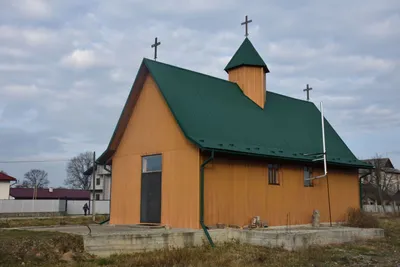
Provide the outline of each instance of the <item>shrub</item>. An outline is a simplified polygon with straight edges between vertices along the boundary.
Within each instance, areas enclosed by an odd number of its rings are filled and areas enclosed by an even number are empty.
[[[349,208],[347,214],[347,220],[346,225],[351,227],[366,228],[378,228],[379,226],[379,222],[377,218],[372,215],[365,212],[359,209],[351,208]]]

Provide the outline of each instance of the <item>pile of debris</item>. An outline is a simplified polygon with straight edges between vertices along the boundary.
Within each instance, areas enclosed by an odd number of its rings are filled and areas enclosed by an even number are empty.
[[[267,228],[268,226],[268,225],[266,221],[262,221],[260,217],[261,216],[255,216],[249,221],[251,222],[247,225],[242,226],[229,224],[217,223],[216,226],[212,227],[213,226],[209,226],[210,229],[223,229],[227,228],[244,229],[248,229]]]

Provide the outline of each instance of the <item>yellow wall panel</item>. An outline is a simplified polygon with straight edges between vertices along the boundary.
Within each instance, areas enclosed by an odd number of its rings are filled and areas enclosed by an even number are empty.
[[[314,187],[304,187],[303,174],[303,165],[288,165],[282,164],[279,171],[280,185],[268,185],[268,162],[264,161],[228,159],[217,158],[213,163],[206,166],[205,175],[205,224],[213,225],[217,223],[233,224],[242,226],[248,224],[253,216],[261,216],[262,220],[266,220],[269,225],[306,224],[311,223],[311,217],[314,209],[320,210],[321,222],[329,222],[328,198],[327,193],[326,178],[314,180]],[[349,207],[359,207],[359,198],[358,175],[356,170],[351,171],[332,169],[329,176],[332,218],[333,222],[344,221],[346,212]],[[314,171],[314,175],[321,175],[321,171]]]
[[[252,100],[258,105],[263,108],[264,108],[266,93],[266,87],[265,78],[266,76],[262,67],[242,66],[229,71],[229,81],[237,83],[242,90],[244,94]]]
[[[113,157],[111,213],[110,224],[135,224],[140,223],[141,166],[141,159],[143,155],[162,154],[162,180],[161,213],[161,223],[177,227],[198,228],[199,222],[199,150],[185,138],[151,76],[147,76],[142,90],[120,143]]]

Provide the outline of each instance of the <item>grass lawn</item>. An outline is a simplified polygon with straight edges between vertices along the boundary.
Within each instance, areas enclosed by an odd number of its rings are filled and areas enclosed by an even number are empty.
[[[121,255],[115,255],[108,258],[98,259],[84,253],[81,238],[65,234],[50,232],[34,232],[11,230],[0,230],[0,266],[21,266],[23,261],[25,266],[80,266],[84,267],[107,266],[189,266],[197,267],[204,266],[311,266],[400,266],[400,218],[380,219],[380,227],[384,228],[386,237],[380,240],[357,242],[349,244],[321,247],[314,247],[302,250],[291,252],[276,248],[269,248],[231,243],[224,244],[212,249],[207,246],[195,248],[188,248],[156,251],[152,252]],[[64,255],[69,254],[68,262],[60,259]]]
[[[82,225],[94,223],[92,220],[92,216],[66,216],[62,217],[58,217],[38,218],[23,218],[1,219],[0,222],[0,228],[14,228],[18,227],[39,226],[43,226],[66,225]],[[101,222],[105,220],[108,216],[100,215],[96,215],[96,222]]]

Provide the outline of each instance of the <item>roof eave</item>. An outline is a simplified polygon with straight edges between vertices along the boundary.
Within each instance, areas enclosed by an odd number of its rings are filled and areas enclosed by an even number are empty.
[[[201,148],[204,152],[205,151],[209,150],[210,152],[212,150],[216,152],[220,152],[228,154],[237,155],[242,155],[261,158],[278,159],[290,161],[294,161],[308,163],[317,163],[312,159],[298,158],[281,156],[273,155],[260,154],[248,152],[233,151],[231,150],[222,149],[218,148],[203,147]],[[328,161],[326,162],[330,165],[345,167],[361,169],[371,169],[371,166],[368,166],[360,164],[347,163],[343,162]],[[198,145],[197,141],[195,143]]]
[[[262,67],[264,69],[264,73],[268,73],[270,72],[267,66],[268,65],[263,65],[253,64],[241,63],[243,64],[233,66],[229,66],[229,63],[225,69],[224,69],[228,74],[231,70],[235,69],[245,66],[258,67]]]

